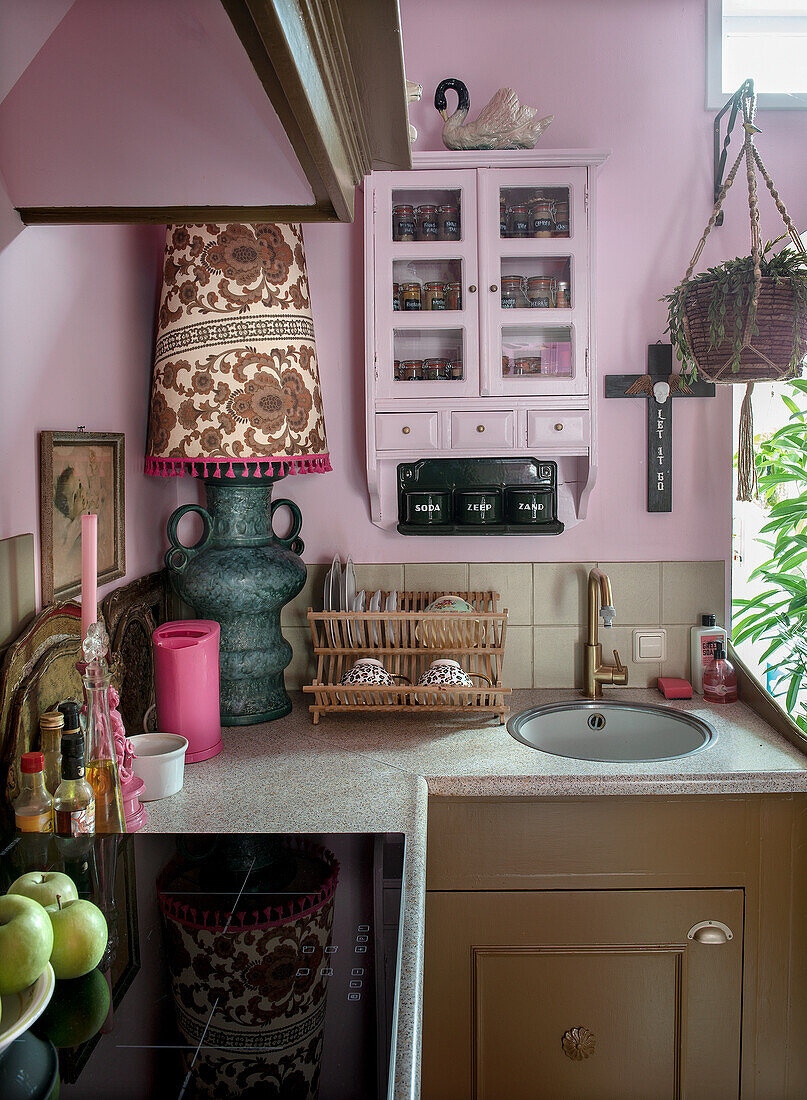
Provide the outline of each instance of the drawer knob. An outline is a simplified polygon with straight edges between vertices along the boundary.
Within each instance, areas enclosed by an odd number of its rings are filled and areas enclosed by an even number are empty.
[[[561,1043],[564,1054],[572,1060],[579,1061],[589,1058],[595,1053],[596,1043],[594,1034],[585,1027],[576,1027],[566,1031],[562,1037]]]
[[[469,293],[476,293],[477,289],[476,285],[470,285],[468,288]]]
[[[498,285],[496,284],[491,284],[490,286],[490,290],[493,294],[494,293],[498,291]]]
[[[411,429],[410,426],[406,425],[402,427],[402,434],[403,434],[407,435],[411,433]]]
[[[476,426],[478,427],[476,428],[477,432],[482,433],[485,431],[485,425],[481,424]]]
[[[554,426],[554,430],[559,432],[563,430],[564,426],[562,422],[557,422]]]

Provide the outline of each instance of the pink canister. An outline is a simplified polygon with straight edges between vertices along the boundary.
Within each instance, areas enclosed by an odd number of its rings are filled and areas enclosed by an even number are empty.
[[[220,627],[218,621],[200,620],[170,621],[153,631],[154,673],[158,728],[162,732],[179,734],[188,739],[186,763],[209,759],[222,751],[219,693],[220,676],[219,661],[219,645]]]

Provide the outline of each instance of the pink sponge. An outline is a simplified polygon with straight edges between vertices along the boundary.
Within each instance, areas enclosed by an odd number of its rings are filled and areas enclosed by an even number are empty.
[[[693,694],[692,686],[689,681],[682,678],[668,677],[659,677],[657,683],[659,691],[668,699],[691,698]]]

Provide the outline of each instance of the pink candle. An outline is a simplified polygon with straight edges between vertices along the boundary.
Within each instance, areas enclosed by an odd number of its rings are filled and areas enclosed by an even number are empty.
[[[82,643],[86,636],[89,626],[97,621],[97,514],[86,514],[81,517],[82,538],[81,543],[82,564],[81,573],[81,635]]]

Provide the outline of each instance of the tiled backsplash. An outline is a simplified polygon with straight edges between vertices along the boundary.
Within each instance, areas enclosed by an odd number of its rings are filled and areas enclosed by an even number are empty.
[[[356,565],[357,585],[371,592],[376,589],[465,591],[493,589],[501,594],[501,607],[510,611],[503,673],[506,687],[578,687],[581,674],[581,645],[585,638],[587,570],[597,563],[611,578],[616,614],[614,628],[600,632],[604,653],[608,661],[615,647],[628,668],[630,686],[654,685],[658,675],[689,677],[689,628],[699,622],[700,613],[713,611],[723,623],[725,600],[725,562],[710,562],[468,563]],[[283,632],[295,652],[285,677],[288,688],[297,688],[313,679],[314,665],[306,608],[321,610],[326,565],[309,565],[307,583],[298,597],[282,611]],[[667,629],[667,659],[663,662],[632,663],[632,628],[661,626]]]

